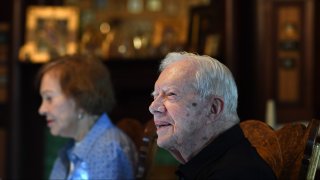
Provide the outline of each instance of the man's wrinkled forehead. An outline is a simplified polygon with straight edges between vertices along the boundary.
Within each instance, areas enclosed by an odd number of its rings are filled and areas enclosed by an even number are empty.
[[[172,64],[163,70],[155,84],[155,89],[160,89],[179,88],[190,88],[194,87],[195,78],[195,74],[194,67],[190,66],[190,63],[186,64],[177,62],[177,63]]]
[[[171,64],[164,69],[160,74],[159,78],[157,79],[166,79],[170,80],[179,79],[187,79],[193,76],[194,74],[194,68],[189,62],[185,61],[180,61]]]

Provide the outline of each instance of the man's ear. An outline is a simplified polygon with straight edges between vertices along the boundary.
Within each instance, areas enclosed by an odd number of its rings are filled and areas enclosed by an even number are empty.
[[[211,109],[210,110],[211,114],[216,116],[220,114],[222,111],[223,113],[224,105],[224,100],[223,102],[222,98],[215,96],[216,97],[212,97],[211,105]]]

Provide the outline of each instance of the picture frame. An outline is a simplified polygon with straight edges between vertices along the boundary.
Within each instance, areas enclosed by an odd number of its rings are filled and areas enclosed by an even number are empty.
[[[25,39],[25,43],[20,50],[19,57],[21,61],[30,61],[36,63],[43,63],[49,61],[53,58],[64,55],[69,54],[73,54],[77,52],[77,40],[79,21],[79,12],[78,8],[71,6],[31,6],[27,8],[26,30]]]
[[[224,5],[222,1],[215,4],[196,6],[190,9],[188,40],[187,47],[189,51],[198,53],[199,54],[203,54],[211,56],[215,58],[219,58],[224,57],[224,48],[225,26]]]

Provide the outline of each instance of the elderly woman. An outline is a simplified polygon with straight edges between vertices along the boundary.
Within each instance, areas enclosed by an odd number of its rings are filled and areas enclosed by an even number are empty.
[[[105,65],[98,60],[88,56],[75,55],[62,57],[50,62],[42,67],[38,74],[38,80],[40,84],[40,94],[42,98],[42,102],[39,108],[39,114],[45,116],[51,135],[72,138],[60,152],[51,172],[50,179],[130,179],[134,178],[134,165],[136,157],[136,153],[134,145],[130,139],[112,123],[107,114],[111,110],[115,103],[114,95],[109,73]]]

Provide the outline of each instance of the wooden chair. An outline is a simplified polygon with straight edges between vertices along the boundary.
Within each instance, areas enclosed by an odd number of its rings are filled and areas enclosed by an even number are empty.
[[[134,143],[137,149],[138,150],[141,145],[141,139],[143,135],[143,130],[144,128],[140,121],[136,119],[132,118],[124,118],[119,121],[118,121],[116,125],[124,132],[129,136]]]
[[[262,121],[254,120],[249,120],[241,122],[240,125],[245,135],[260,155],[270,166],[274,171],[278,179],[289,179],[293,180],[298,179],[305,179],[310,180],[315,178],[316,169],[319,159],[319,154],[318,133],[320,125],[320,121],[314,119],[308,123],[307,127],[301,123],[289,123],[284,125],[281,129],[275,130]]]
[[[309,180],[315,179],[316,172],[318,167],[320,154],[319,131],[320,127],[320,121],[315,119],[313,119],[309,124],[307,128],[307,132],[304,137],[304,141],[305,147],[303,156],[302,161],[300,173],[300,178],[307,177],[306,179]]]
[[[149,172],[152,167],[152,163],[157,149],[156,138],[157,140],[156,128],[152,118],[145,125],[142,139],[142,143],[139,149],[139,155],[137,171],[136,175],[136,179],[144,179],[142,180],[148,179]]]
[[[141,124],[141,122],[135,119],[131,118],[122,118],[117,124],[118,127],[123,131],[132,139],[136,146],[138,151],[138,161],[136,171],[136,179],[147,179],[149,172],[152,167],[152,163],[157,149],[156,139],[157,137],[155,123],[154,125],[153,119],[149,120],[145,125]]]
[[[241,128],[243,131],[245,136],[256,149],[259,154],[271,167],[275,173],[277,177],[279,177],[281,173],[281,169],[283,165],[283,160],[281,152],[281,147],[279,141],[275,132],[272,128],[265,123],[261,121],[255,120],[247,120],[240,123]]]

